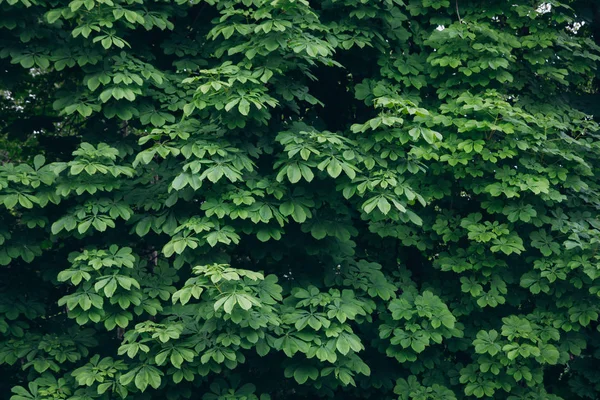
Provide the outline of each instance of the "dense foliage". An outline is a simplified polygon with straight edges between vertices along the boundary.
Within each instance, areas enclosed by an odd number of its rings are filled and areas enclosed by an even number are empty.
[[[597,398],[600,391],[600,129],[592,116],[598,85],[600,9],[589,1],[488,0],[0,0],[0,399],[168,399],[457,399],[478,398],[548,400]]]

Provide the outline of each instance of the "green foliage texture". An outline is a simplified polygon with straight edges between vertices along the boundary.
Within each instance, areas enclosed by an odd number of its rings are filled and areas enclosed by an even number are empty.
[[[599,87],[598,7],[591,1],[517,0],[0,0],[0,398],[15,400],[149,400],[388,399],[448,400],[481,398],[518,400],[596,399],[600,392],[600,129],[592,114]]]

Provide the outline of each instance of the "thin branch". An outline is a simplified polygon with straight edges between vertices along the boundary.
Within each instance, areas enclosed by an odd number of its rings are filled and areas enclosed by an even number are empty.
[[[194,30],[194,26],[200,16],[201,16],[202,12],[207,5],[207,3],[203,3],[199,8],[197,13],[194,19],[190,25],[188,35],[187,33],[188,38],[189,36]]]
[[[458,0],[455,0],[455,5],[458,18],[459,22],[460,23],[462,24],[463,22],[460,15],[458,3]]]

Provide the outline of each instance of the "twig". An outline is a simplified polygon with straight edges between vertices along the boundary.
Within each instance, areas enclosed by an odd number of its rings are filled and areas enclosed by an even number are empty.
[[[460,23],[462,24],[463,22],[460,15],[458,3],[458,0],[455,0],[455,5],[458,18],[459,22]]]
[[[205,7],[206,7],[207,3],[203,3],[199,8],[197,13],[194,19],[190,25],[188,36],[189,38],[189,34],[191,34],[194,30],[194,26],[196,22],[200,16]]]

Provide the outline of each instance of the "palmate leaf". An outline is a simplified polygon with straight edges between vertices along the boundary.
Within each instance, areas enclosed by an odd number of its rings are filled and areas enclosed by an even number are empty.
[[[136,388],[143,392],[149,387],[156,389],[160,386],[163,373],[155,367],[148,365],[142,365],[127,373],[121,376],[120,381],[121,385],[129,385],[132,381]]]
[[[215,311],[219,310],[222,307],[227,314],[231,314],[234,306],[238,305],[241,309],[246,310],[250,310],[253,306],[260,307],[261,304],[259,300],[252,296],[248,294],[244,293],[233,293],[229,294],[225,294],[221,297],[215,302],[214,307]]]
[[[38,385],[32,382],[28,385],[28,389],[20,386],[16,386],[11,389],[13,394],[11,397],[12,400],[37,400],[42,398],[38,391]]]

